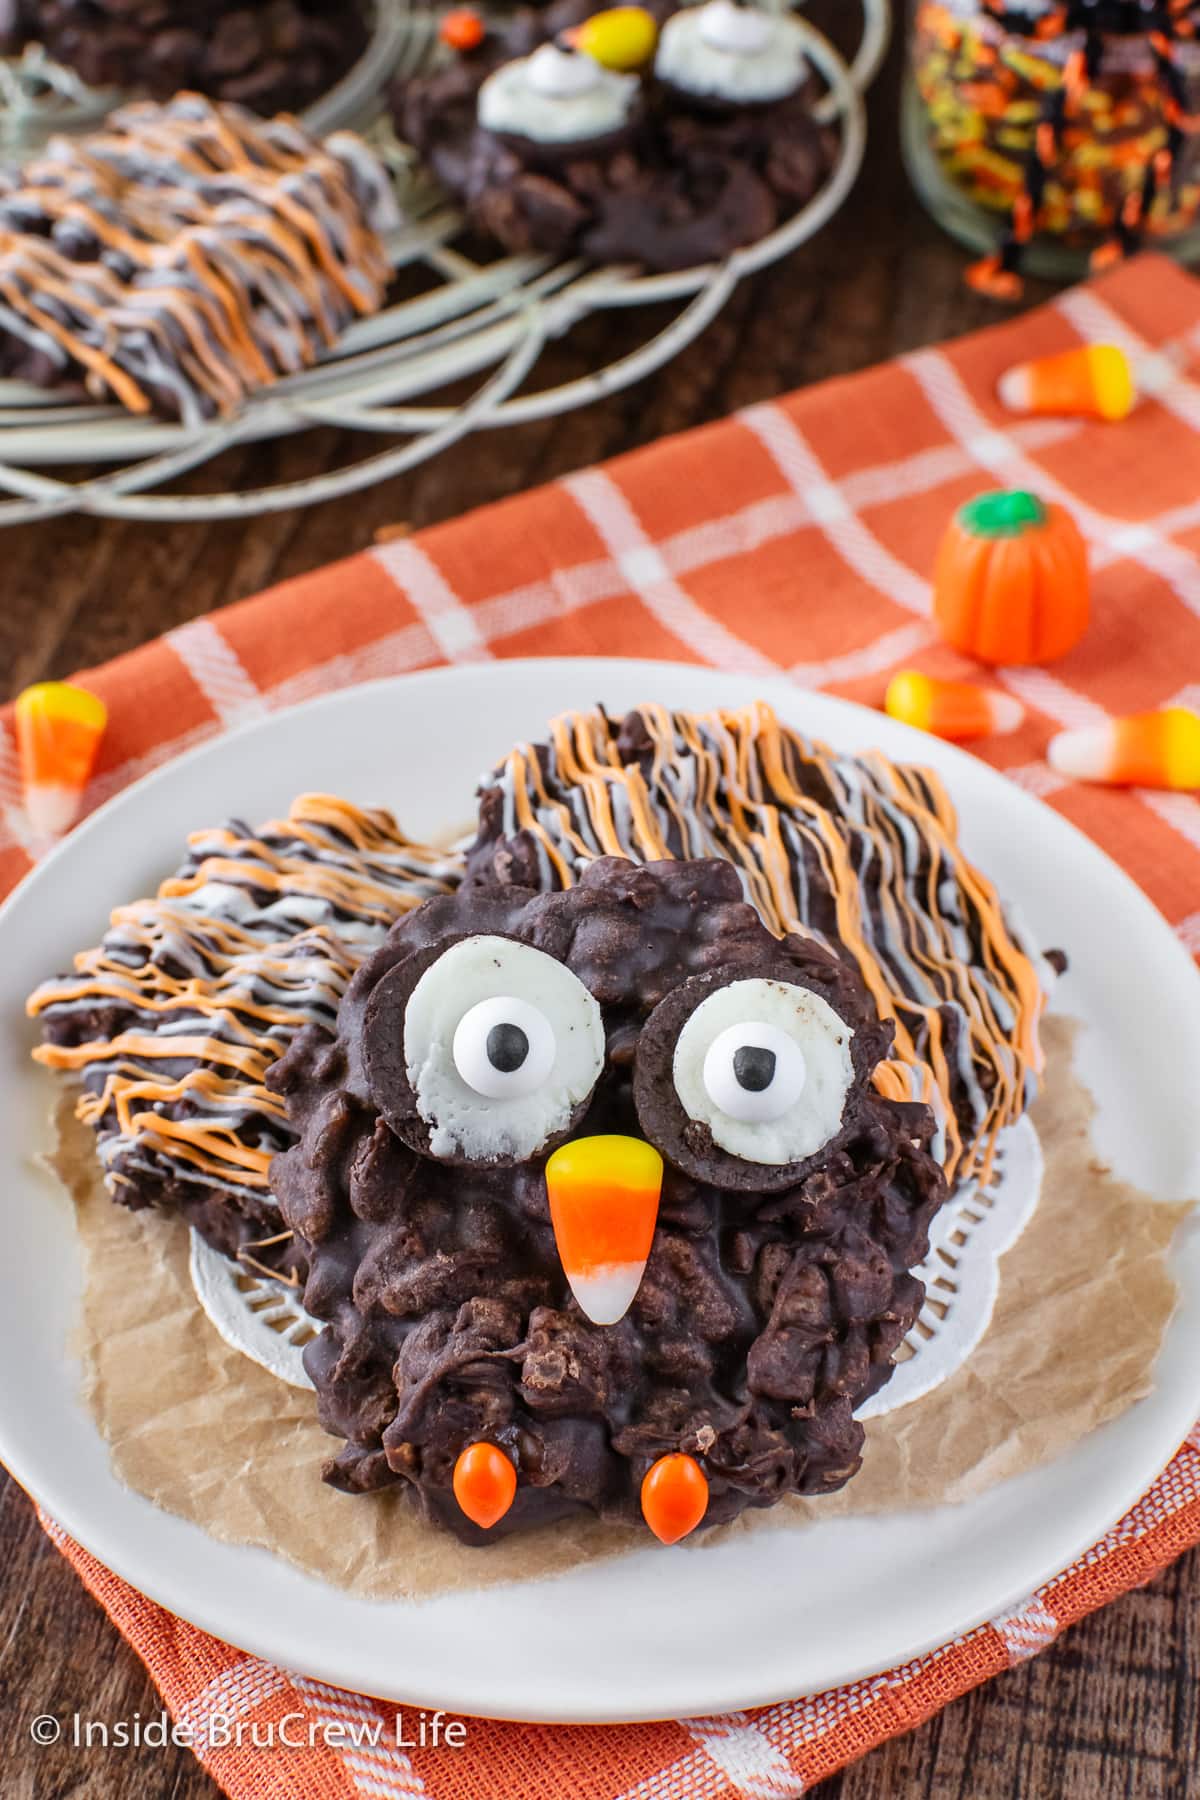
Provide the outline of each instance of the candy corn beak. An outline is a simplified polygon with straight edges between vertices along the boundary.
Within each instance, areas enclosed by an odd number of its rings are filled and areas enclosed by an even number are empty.
[[[456,1501],[464,1515],[483,1530],[490,1530],[511,1509],[517,1486],[516,1471],[510,1459],[496,1445],[481,1441],[468,1446],[458,1456],[453,1473],[452,1484]]]
[[[893,677],[886,692],[885,707],[888,716],[950,741],[963,742],[990,735],[1008,733],[1018,728],[1024,717],[1024,707],[1014,698],[974,684],[942,680],[908,669]]]
[[[1122,350],[1112,344],[1092,344],[1011,367],[999,380],[998,391],[1002,404],[1016,413],[1093,418],[1115,421],[1125,419],[1136,404],[1137,394],[1130,362]]]
[[[653,1238],[661,1190],[663,1166],[660,1154],[646,1141],[616,1134],[575,1139],[559,1147],[546,1162],[545,1173],[550,1212],[560,1259],[575,1298],[588,1318],[599,1325],[616,1324],[628,1310],[640,1284]]]
[[[108,718],[105,705],[97,696],[71,684],[48,681],[23,690],[15,702],[15,724],[27,816],[36,835],[56,836],[68,829],[78,815]]]
[[[673,1544],[687,1535],[699,1525],[708,1507],[709,1491],[707,1479],[694,1458],[681,1452],[660,1457],[650,1468],[643,1480],[640,1498],[643,1515],[649,1528],[663,1544]]]
[[[1047,754],[1052,767],[1067,778],[1113,785],[1129,785],[1172,790],[1200,789],[1200,715],[1186,708],[1174,707],[1112,720],[1100,726],[1061,733],[1051,740]]]

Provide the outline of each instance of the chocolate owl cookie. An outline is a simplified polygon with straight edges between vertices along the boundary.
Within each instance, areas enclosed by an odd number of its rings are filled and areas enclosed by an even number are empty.
[[[853,1409],[884,1382],[924,1295],[913,1273],[947,1185],[929,1149],[934,1123],[926,1106],[884,1098],[872,1080],[891,1038],[856,973],[816,941],[768,932],[728,863],[712,860],[647,864],[604,857],[563,892],[474,887],[419,907],[358,970],[340,1008],[336,1041],[320,1028],[302,1031],[268,1077],[300,1139],[272,1165],[272,1189],[309,1262],[304,1304],[326,1327],[304,1353],[326,1429],[346,1442],[325,1477],[351,1493],[405,1484],[427,1512],[469,1543],[580,1513],[646,1523],[665,1541],[790,1495],[832,1492],[857,1471],[863,1435]]]
[[[452,56],[437,69],[402,84],[394,94],[398,128],[467,211],[470,221],[508,248],[638,263],[651,270],[678,269],[721,258],[767,234],[813,195],[829,167],[834,143],[811,116],[814,92],[793,21],[724,0],[672,15],[668,4],[617,7],[591,15],[575,0],[560,0],[542,14],[523,11],[511,20],[464,31],[462,12],[453,15]]]

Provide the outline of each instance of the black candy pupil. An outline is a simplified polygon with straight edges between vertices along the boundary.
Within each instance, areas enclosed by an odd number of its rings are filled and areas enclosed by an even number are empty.
[[[526,1059],[529,1051],[529,1041],[525,1032],[516,1023],[504,1022],[493,1026],[489,1031],[486,1042],[486,1054],[491,1065],[500,1073],[512,1073],[519,1069]]]
[[[762,1092],[770,1087],[775,1077],[776,1067],[776,1054],[768,1048],[749,1045],[739,1047],[733,1054],[733,1072],[736,1080],[743,1089],[753,1093]]]

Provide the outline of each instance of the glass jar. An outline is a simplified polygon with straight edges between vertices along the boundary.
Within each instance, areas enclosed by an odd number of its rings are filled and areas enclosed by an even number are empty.
[[[990,255],[978,266],[978,285],[1002,292],[1025,272],[1073,279],[1097,261],[1152,242],[1188,261],[1200,257],[1200,43],[1174,31],[1200,21],[1200,0],[997,0],[913,0],[902,131],[905,159],[914,185],[933,216],[961,241]]]

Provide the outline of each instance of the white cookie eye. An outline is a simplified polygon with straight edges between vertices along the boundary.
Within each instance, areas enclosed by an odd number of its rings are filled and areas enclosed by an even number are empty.
[[[539,1090],[554,1068],[556,1045],[553,1029],[545,1014],[532,1004],[512,994],[477,1002],[460,1020],[454,1035],[452,1052],[455,1069],[470,1088],[483,1097],[493,1099],[525,1098]]]
[[[727,1027],[710,1045],[704,1059],[702,1082],[713,1105],[735,1120],[745,1123],[768,1123],[777,1120],[792,1108],[803,1090],[806,1077],[805,1059],[796,1041],[774,1025],[746,1022]]]
[[[420,976],[408,1000],[404,1023],[404,1063],[420,1116],[428,1128],[431,1155],[475,1161],[521,1161],[537,1153],[548,1140],[569,1127],[578,1108],[589,1096],[604,1066],[605,1040],[600,1008],[592,995],[565,965],[540,950],[508,938],[480,935],[453,944]]]
[[[689,1015],[676,1040],[672,1072],[677,1095],[689,1117],[707,1126],[716,1145],[742,1160],[776,1166],[798,1161],[817,1152],[837,1134],[854,1074],[850,1053],[851,1030],[825,1001],[805,987],[759,978],[734,982],[713,992]]]

